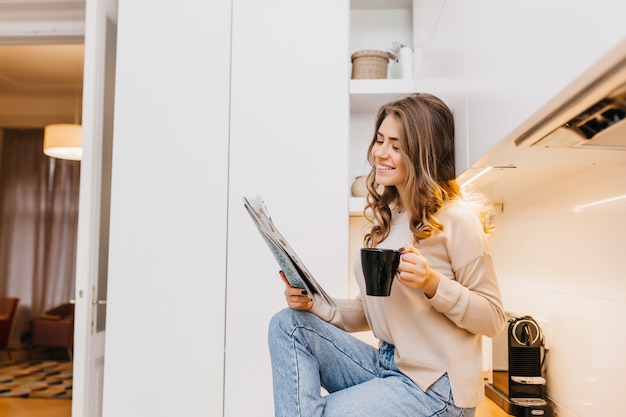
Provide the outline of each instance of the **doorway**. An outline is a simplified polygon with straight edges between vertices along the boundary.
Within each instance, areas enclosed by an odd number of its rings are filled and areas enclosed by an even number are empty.
[[[40,2],[9,1],[0,3],[0,132],[9,129],[28,131],[41,131],[47,124],[80,122],[82,110],[85,12],[85,0],[74,0],[67,2]],[[0,398],[0,415],[34,415],[36,410],[46,410],[46,415],[63,416],[71,414],[72,400],[60,400],[36,399],[31,396],[28,401],[13,402],[9,407],[10,398]],[[44,359],[51,358],[67,361],[68,356],[65,349],[51,350],[45,354],[39,351],[28,351],[29,347],[32,326],[23,330],[30,334],[20,335],[23,327],[19,326],[13,337],[11,361]],[[41,300],[33,300],[33,291],[29,289],[28,279],[21,279],[20,287],[11,291],[18,291],[23,313],[27,315],[26,326],[40,313],[44,313]],[[70,276],[71,288],[64,296],[54,295],[45,301],[47,307],[69,303],[73,298],[74,276]],[[12,410],[5,414],[2,410]]]

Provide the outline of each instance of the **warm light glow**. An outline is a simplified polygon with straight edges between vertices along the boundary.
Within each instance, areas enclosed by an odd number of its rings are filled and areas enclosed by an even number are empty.
[[[484,175],[492,169],[493,167],[490,166],[485,168],[479,172],[474,176],[469,179],[462,184],[463,187],[466,187],[471,183],[479,178]]]
[[[44,132],[43,152],[48,156],[62,159],[75,160],[81,160],[82,156],[82,126],[77,124],[53,124],[45,127]]]
[[[617,201],[621,200],[626,199],[626,195],[620,195],[596,201],[595,201],[588,203],[575,206],[573,209],[574,212],[580,212],[585,209],[603,205]]]

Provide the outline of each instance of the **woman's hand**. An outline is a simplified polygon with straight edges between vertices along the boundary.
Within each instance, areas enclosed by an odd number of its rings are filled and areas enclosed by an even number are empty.
[[[295,287],[291,286],[291,285],[282,271],[278,272],[286,286],[286,288],[284,292],[287,303],[290,308],[295,310],[306,311],[310,310],[313,306],[313,300],[307,295],[305,290]]]
[[[396,276],[397,280],[408,287],[422,290],[428,298],[432,298],[435,294],[440,280],[440,275],[429,267],[427,260],[423,257],[415,247],[410,245],[403,248],[400,262],[398,266],[398,271]]]

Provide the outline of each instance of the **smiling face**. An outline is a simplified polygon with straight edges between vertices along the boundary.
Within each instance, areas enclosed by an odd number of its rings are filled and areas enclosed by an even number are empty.
[[[392,115],[388,115],[382,122],[377,133],[376,140],[371,149],[371,158],[375,165],[376,173],[376,182],[386,187],[395,186],[401,195],[407,180],[407,170],[400,144],[400,139],[402,135],[401,125],[397,118]]]
[[[364,213],[372,225],[370,232],[365,234],[364,243],[366,247],[373,247],[386,239],[390,232],[393,210],[408,211],[411,217],[411,230],[416,241],[430,237],[435,229],[441,228],[435,217],[436,211],[445,203],[459,197],[462,193],[455,179],[454,150],[454,121],[451,111],[443,101],[435,96],[425,93],[414,93],[385,104],[377,112],[375,122],[375,133],[368,146],[367,159],[371,169],[366,181],[368,196]]]

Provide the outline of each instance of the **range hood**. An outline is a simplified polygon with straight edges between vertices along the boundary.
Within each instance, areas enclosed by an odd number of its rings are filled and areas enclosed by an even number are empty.
[[[562,96],[557,98],[557,103],[550,113],[514,141],[517,147],[623,150],[626,151],[626,41],[620,47],[591,69],[571,86]]]

